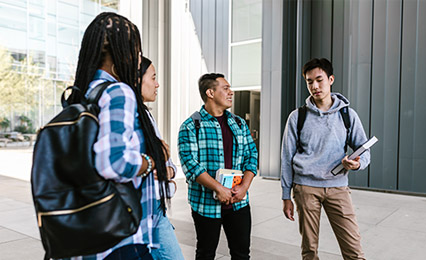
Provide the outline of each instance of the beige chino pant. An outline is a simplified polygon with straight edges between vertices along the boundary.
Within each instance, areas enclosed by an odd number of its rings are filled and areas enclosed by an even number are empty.
[[[321,188],[295,184],[293,188],[294,199],[296,204],[299,220],[299,231],[302,236],[302,258],[305,260],[319,260],[318,253],[319,229],[320,225],[321,207],[323,207],[326,213],[332,228],[339,244],[342,255],[344,259],[363,259],[365,260],[360,241],[361,239],[357,222],[351,199],[349,187]]]

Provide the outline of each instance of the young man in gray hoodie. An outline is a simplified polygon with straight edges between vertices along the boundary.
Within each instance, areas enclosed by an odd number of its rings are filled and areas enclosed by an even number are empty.
[[[318,244],[321,209],[323,207],[327,215],[340,247],[341,252],[344,259],[365,259],[361,246],[360,235],[348,185],[348,170],[356,171],[365,169],[370,161],[370,152],[367,151],[354,160],[348,160],[345,151],[347,132],[340,110],[341,108],[349,106],[349,102],[342,94],[330,92],[334,79],[332,64],[326,59],[312,59],[303,66],[303,73],[310,95],[306,100],[306,118],[298,139],[297,126],[299,111],[295,110],[289,115],[283,136],[282,147],[281,182],[284,216],[294,222],[294,206],[290,196],[293,188],[293,198],[296,203],[299,221],[299,230],[302,236],[302,259],[318,259]],[[348,140],[348,146],[355,150],[368,140],[357,113],[349,107],[349,114],[350,124]],[[334,176],[330,171],[341,162],[346,170],[341,174]],[[296,144],[299,139],[299,148]]]

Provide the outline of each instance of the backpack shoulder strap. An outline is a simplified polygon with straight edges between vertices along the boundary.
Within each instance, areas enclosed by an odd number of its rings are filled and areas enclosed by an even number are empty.
[[[235,114],[231,113],[231,115],[238,125],[241,130],[242,127],[242,123],[240,117],[236,116]]]
[[[300,137],[301,131],[303,127],[306,117],[307,109],[306,105],[304,105],[298,108],[298,112],[297,131],[297,139],[296,143],[297,149],[299,152],[299,153],[303,152],[303,148],[301,146],[300,141]]]
[[[100,98],[104,91],[109,85],[113,84],[113,82],[106,81],[106,82],[100,84],[95,87],[90,93],[87,99],[88,103],[91,104],[97,104]]]
[[[197,144],[198,142],[199,130],[201,126],[200,122],[201,120],[201,115],[199,111],[195,111],[191,116],[192,119],[194,123],[196,130],[196,134]]]
[[[345,144],[344,150],[346,154],[347,151],[347,146],[348,146],[350,130],[351,124],[349,116],[349,111],[348,107],[344,107],[340,109],[340,113],[344,122],[345,127],[347,132]]]

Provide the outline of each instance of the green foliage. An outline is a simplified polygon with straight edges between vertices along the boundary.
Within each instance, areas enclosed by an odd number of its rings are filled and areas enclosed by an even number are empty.
[[[24,115],[20,115],[22,116],[19,116],[20,125],[16,126],[14,129],[14,131],[20,132],[25,134],[30,133],[35,133],[35,129],[33,128],[33,124],[31,119]]]
[[[29,126],[23,125],[19,125],[14,128],[14,131],[19,132],[25,134],[35,133],[35,129],[31,126],[33,125]]]
[[[10,123],[9,119],[8,119],[5,117],[1,117],[0,120],[0,127],[2,130],[6,130],[10,125]]]
[[[32,107],[36,106],[38,101],[37,96],[38,87],[37,87],[42,79],[39,69],[31,60],[26,58],[21,61],[15,61],[8,50],[0,46],[0,110],[2,115],[9,115],[13,111],[19,111],[31,110]]]

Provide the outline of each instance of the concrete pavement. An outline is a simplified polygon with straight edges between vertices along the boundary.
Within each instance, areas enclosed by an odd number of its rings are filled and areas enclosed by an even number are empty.
[[[367,259],[388,260],[425,259],[423,249],[426,244],[426,198],[412,196],[366,191],[352,189],[352,196],[356,211],[361,232],[363,248]],[[29,168],[31,164],[31,152],[27,149],[0,149],[0,260],[42,259],[44,252],[39,237],[35,214],[33,209],[29,179]],[[282,202],[280,198],[281,190],[279,181],[262,179],[258,177],[253,182],[250,195],[252,214],[252,240],[251,253],[252,259],[300,259],[300,239],[297,222],[292,222],[285,219],[282,213]],[[190,208],[186,199],[186,182],[181,176],[177,179],[178,189],[176,194],[172,201],[172,207],[168,213],[170,220],[175,226],[178,239],[186,259],[194,259],[195,243],[195,233],[190,212]],[[339,250],[337,243],[325,214],[323,212],[321,222],[320,243],[319,247],[321,259],[329,260],[342,259]],[[222,232],[216,259],[230,259],[225,236]],[[4,175],[11,175],[18,178],[12,178]]]

